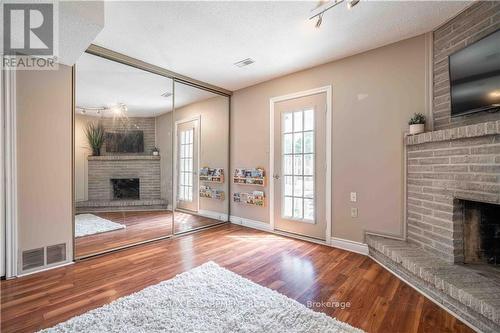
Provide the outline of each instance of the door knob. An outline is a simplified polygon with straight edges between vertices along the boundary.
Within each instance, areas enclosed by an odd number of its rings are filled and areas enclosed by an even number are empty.
[[[277,174],[274,174],[273,177],[276,181],[277,180],[281,177]]]

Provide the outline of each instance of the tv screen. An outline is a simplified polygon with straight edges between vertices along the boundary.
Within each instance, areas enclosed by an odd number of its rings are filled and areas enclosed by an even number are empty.
[[[111,153],[139,153],[144,152],[144,144],[143,131],[127,131],[125,132],[106,132],[105,135],[106,152]]]
[[[449,56],[449,69],[451,93],[451,113],[452,117],[486,110],[498,110],[500,107],[500,30],[497,31]]]

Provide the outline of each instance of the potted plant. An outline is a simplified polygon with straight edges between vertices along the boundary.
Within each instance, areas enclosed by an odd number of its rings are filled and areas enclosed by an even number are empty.
[[[152,150],[153,157],[154,156],[159,156],[159,149],[156,147],[155,146]]]
[[[412,136],[413,135],[423,133],[425,129],[425,116],[421,113],[416,113],[410,118],[409,123],[410,126],[409,131]]]
[[[88,141],[89,146],[92,150],[92,156],[100,156],[101,152],[101,148],[105,140],[104,129],[103,125],[100,122],[96,124],[93,122],[89,122],[86,126],[84,131]]]

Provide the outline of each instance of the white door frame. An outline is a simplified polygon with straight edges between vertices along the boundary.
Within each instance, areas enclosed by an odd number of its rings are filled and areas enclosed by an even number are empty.
[[[274,160],[275,151],[274,146],[275,142],[274,138],[275,114],[275,103],[288,100],[312,95],[320,93],[326,93],[326,100],[327,105],[326,110],[326,119],[327,123],[326,130],[326,188],[325,202],[326,216],[326,231],[325,239],[327,244],[330,244],[332,221],[332,203],[331,199],[332,195],[332,144],[332,85],[322,87],[275,97],[270,99],[270,153],[269,157],[270,163],[269,178],[270,176],[269,187],[269,214],[271,230],[275,230],[274,211],[274,182],[272,178],[275,173]]]
[[[3,112],[0,118],[2,136],[0,139],[1,146],[0,175],[2,180],[0,183],[2,194],[0,197],[2,201],[0,205],[1,209],[1,217],[2,229],[5,228],[5,238],[1,241],[5,241],[0,252],[3,258],[2,263],[5,263],[5,275],[7,279],[12,278],[17,276],[18,238],[17,201],[17,139],[16,94],[16,71],[4,67],[1,71],[1,100]]]
[[[192,121],[198,121],[197,146],[198,146],[197,155],[197,161],[198,165],[195,168],[199,169],[200,160],[201,144],[201,114],[188,118],[175,121],[174,138],[174,154],[173,152],[174,160],[174,175],[173,186],[174,184],[173,193],[173,197],[172,208],[174,211],[177,207],[177,182],[178,176],[177,171],[178,155],[178,127],[180,124]],[[199,211],[199,205],[200,201],[199,194],[198,192],[196,204],[197,210],[197,214]],[[199,170],[196,170],[197,177],[199,177]],[[195,191],[199,191],[199,187]],[[193,170],[195,167],[193,164]]]

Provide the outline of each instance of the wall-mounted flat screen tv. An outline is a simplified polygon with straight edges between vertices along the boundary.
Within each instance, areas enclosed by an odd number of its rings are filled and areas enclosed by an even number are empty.
[[[105,137],[106,153],[140,153],[144,152],[144,138],[143,131],[133,130],[134,131],[118,132],[106,132]]]
[[[500,30],[497,31],[462,49],[449,56],[449,69],[451,93],[451,113],[452,117],[486,110],[495,111],[500,110]]]

